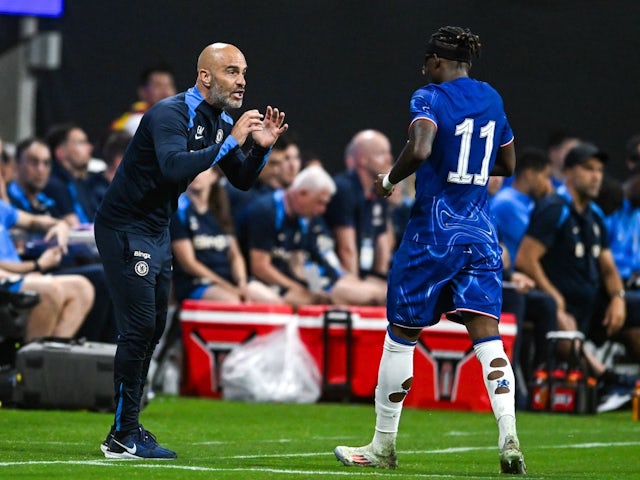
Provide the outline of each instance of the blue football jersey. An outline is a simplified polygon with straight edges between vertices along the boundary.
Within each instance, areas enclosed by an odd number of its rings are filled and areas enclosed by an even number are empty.
[[[460,78],[453,81],[428,85],[417,90],[410,101],[411,123],[423,119],[434,122],[437,131],[430,156],[416,172],[416,199],[405,233],[405,238],[424,244],[457,245],[485,243],[497,243],[497,236],[488,207],[487,183],[499,148],[513,141],[513,133],[507,119],[500,94],[487,83],[469,78]]]

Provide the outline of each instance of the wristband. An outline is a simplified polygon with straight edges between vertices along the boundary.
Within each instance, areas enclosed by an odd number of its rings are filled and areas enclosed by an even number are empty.
[[[42,270],[38,262],[38,260],[35,260],[34,263],[34,272],[42,272]]]
[[[389,191],[393,188],[395,184],[391,183],[389,179],[389,173],[388,173],[383,177],[382,182],[382,186],[385,190]]]

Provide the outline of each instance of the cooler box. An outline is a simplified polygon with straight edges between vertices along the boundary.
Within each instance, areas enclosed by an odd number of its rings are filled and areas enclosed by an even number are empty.
[[[382,347],[387,326],[386,311],[385,307],[365,307],[357,306],[343,307],[328,305],[311,305],[299,307],[298,320],[300,336],[319,367],[323,380],[323,398],[347,400],[353,398],[368,398],[373,396],[377,382],[377,371],[382,352]]]
[[[312,305],[300,307],[295,315],[288,306],[272,305],[231,305],[195,300],[188,300],[183,303],[180,317],[183,335],[184,351],[182,394],[220,397],[220,366],[226,355],[233,347],[257,335],[268,333],[290,321],[298,321],[301,339],[317,364],[323,379],[323,399],[332,400],[369,399],[373,398],[377,381],[377,375],[387,324],[385,307],[343,307],[328,305]],[[424,329],[415,351],[413,386],[405,401],[406,406],[421,408],[490,411],[491,407],[480,368],[465,327],[443,317],[437,325]],[[499,327],[507,355],[511,358],[517,329],[515,316],[503,312]]]
[[[220,367],[226,355],[237,345],[247,341],[254,336],[268,333],[290,321],[294,321],[291,307],[284,305],[235,305],[202,300],[186,300],[181,304],[180,320],[184,351],[181,391],[182,395],[191,395],[213,397],[221,397],[220,378]]]

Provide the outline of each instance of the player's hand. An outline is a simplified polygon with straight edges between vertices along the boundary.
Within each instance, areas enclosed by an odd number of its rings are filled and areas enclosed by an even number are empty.
[[[252,133],[253,140],[259,145],[264,148],[270,148],[283,133],[287,131],[288,127],[288,124],[284,123],[285,113],[280,111],[276,108],[272,108],[271,106],[267,106],[263,121],[263,128],[259,130],[253,130]]]
[[[232,129],[231,134],[236,140],[241,147],[244,144],[249,134],[253,132],[262,130],[264,128],[263,121],[263,115],[256,109],[250,110],[243,113],[235,123]]]
[[[385,176],[385,174],[378,174],[374,184],[376,195],[381,198],[385,198],[389,197],[394,190],[395,187],[390,189],[390,190],[385,189],[382,184],[382,181]]]

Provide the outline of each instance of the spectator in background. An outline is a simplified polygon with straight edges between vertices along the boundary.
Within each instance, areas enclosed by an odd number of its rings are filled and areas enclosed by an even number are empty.
[[[70,242],[59,263],[51,266],[50,272],[54,275],[80,275],[89,280],[95,291],[100,293],[96,297],[84,323],[79,331],[78,335],[92,341],[115,343],[116,337],[113,307],[110,296],[107,290],[104,269],[96,252],[92,236],[89,241]],[[52,161],[49,147],[41,140],[33,137],[24,140],[18,144],[16,151],[17,157],[17,172],[16,179],[8,185],[9,196],[14,207],[38,217],[42,216],[62,218],[65,212],[59,209],[55,201],[43,193],[42,189],[48,182]],[[21,232],[19,236],[21,240],[18,251],[23,259],[34,260],[45,254],[49,246],[39,233]],[[33,248],[23,248],[23,243],[27,240],[27,245],[33,244]]]
[[[286,188],[290,186],[301,169],[301,158],[299,146],[293,137],[289,133],[279,139],[274,148],[284,150],[284,158],[280,169],[279,182],[281,188]]]
[[[174,256],[173,283],[173,292],[178,303],[188,298],[221,301],[229,303],[253,302],[258,303],[284,303],[283,299],[275,292],[259,281],[247,279],[246,265],[233,231],[233,223],[230,213],[226,191],[219,181],[221,172],[214,167],[202,172],[194,179],[179,200],[177,211],[172,218],[170,225],[172,248]]]
[[[386,278],[390,262],[393,241],[391,231],[387,200],[376,197],[373,185],[378,173],[388,171],[392,162],[391,146],[387,137],[379,131],[371,130],[362,130],[355,135],[346,148],[345,161],[348,171],[335,176],[337,191],[328,206],[324,217],[335,239],[337,253],[344,271],[377,284],[386,290]]]
[[[6,189],[6,184],[13,180],[15,173],[15,158],[7,150],[1,138],[0,139],[0,199],[8,203],[9,203],[9,198]]]
[[[12,291],[35,291],[41,296],[40,302],[29,313],[25,340],[29,341],[40,337],[51,336],[71,338],[77,334],[94,301],[95,292],[90,282],[79,275],[48,275],[44,274],[58,265],[67,248],[68,228],[66,222],[47,216],[30,214],[19,210],[0,200],[0,276],[8,279],[4,287]],[[8,232],[15,226],[25,229],[44,231],[46,240],[55,240],[57,244],[49,248],[36,260],[23,261],[19,256]]]
[[[112,132],[109,134],[102,149],[102,156],[106,166],[105,170],[99,174],[91,176],[88,185],[94,199],[94,205],[99,206],[103,199],[107,189],[110,184],[121,161],[132,137],[126,130]]]
[[[141,72],[137,89],[138,101],[131,106],[131,109],[112,122],[110,129],[113,131],[125,131],[132,137],[136,131],[144,113],[156,103],[161,100],[176,94],[176,90],[173,70],[168,65],[158,65],[147,68]]]
[[[548,293],[535,288],[535,282],[527,275],[515,269],[515,259],[521,241],[527,229],[531,214],[537,201],[552,192],[551,179],[551,161],[543,150],[526,146],[517,157],[514,179],[511,185],[500,189],[490,200],[491,211],[494,218],[503,250],[504,271],[503,296],[503,311],[514,313],[518,320],[518,335],[514,349],[516,365],[524,380],[530,378],[533,368],[547,359],[546,343],[546,333],[557,329],[555,300]],[[527,349],[532,358],[522,358],[520,354],[523,343],[522,333],[525,320],[534,326],[534,349]],[[519,385],[520,391],[526,391],[526,385]]]
[[[554,190],[564,183],[564,161],[568,152],[580,143],[580,138],[570,131],[562,129],[557,129],[549,132],[547,143],[547,153],[552,165],[552,185]]]
[[[280,180],[282,167],[285,157],[285,153],[283,149],[278,148],[276,143],[272,149],[267,162],[259,174],[251,189],[245,191],[235,187],[225,179],[223,179],[225,187],[231,207],[231,212],[238,235],[241,235],[241,227],[244,223],[244,216],[246,207],[252,204],[255,199],[266,193],[270,193],[282,187]],[[243,236],[239,239],[243,242]]]
[[[56,218],[62,219],[67,212],[61,210],[53,199],[44,194],[43,191],[49,181],[52,167],[52,161],[50,151],[46,143],[38,138],[32,137],[21,141],[17,147],[17,156],[15,180],[8,182],[7,188],[11,203],[17,208],[33,214],[46,214]]]
[[[534,279],[538,287],[552,295],[556,302],[558,328],[567,331],[580,331],[598,346],[609,338],[619,339],[625,344],[636,361],[640,361],[640,305],[626,306],[631,299],[627,297],[610,249],[603,214],[593,201],[601,187],[604,162],[608,160],[606,154],[590,143],[580,143],[569,152],[565,159],[565,185],[542,200],[532,215],[526,234],[522,240],[516,258],[516,267]],[[600,411],[618,408],[630,399],[634,382],[607,369],[589,349],[585,347],[584,352],[594,375],[601,380],[602,392]]]
[[[512,271],[515,264],[515,257],[521,240],[525,233],[528,226],[530,217],[536,202],[552,192],[551,180],[552,164],[544,151],[526,146],[518,157],[515,169],[514,181],[511,186],[507,186],[499,190],[490,201],[491,211],[499,228],[501,241],[506,247],[509,254],[509,262],[512,266]]]
[[[385,293],[371,283],[362,281],[353,275],[343,274],[336,256],[332,239],[321,216],[335,191],[335,183],[326,171],[317,165],[307,167],[298,174],[290,187],[260,197],[248,210],[245,221],[249,245],[250,271],[255,277],[268,285],[277,287],[287,303],[295,307],[306,304],[325,303],[356,305],[369,305],[382,304]]]
[[[44,193],[55,201],[57,206],[65,212],[63,219],[73,228],[93,223],[97,207],[90,189],[93,176],[98,174],[89,172],[88,168],[92,153],[93,147],[83,129],[77,125],[72,123],[54,125],[49,131],[46,139],[50,149],[53,160],[52,170],[49,182],[45,188]]]
[[[617,192],[622,194],[618,204],[614,204],[610,211],[605,211],[610,244],[614,260],[627,290],[636,292],[631,295],[640,294],[640,134],[635,134],[626,142],[625,163],[629,176],[626,180],[614,194],[609,194],[610,198],[615,197]]]
[[[621,207],[607,215],[606,220],[610,246],[614,260],[627,290],[636,290],[640,292],[640,173],[635,173],[623,185],[623,198]]]

